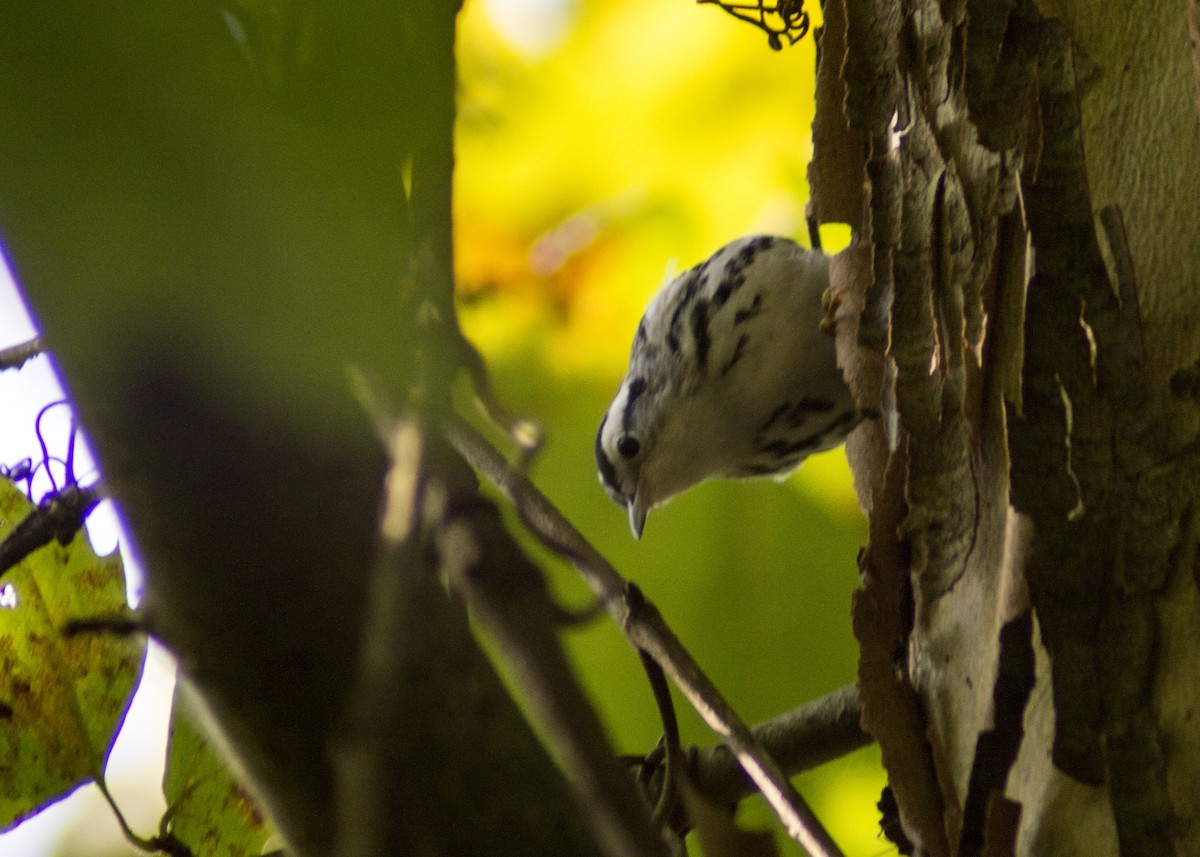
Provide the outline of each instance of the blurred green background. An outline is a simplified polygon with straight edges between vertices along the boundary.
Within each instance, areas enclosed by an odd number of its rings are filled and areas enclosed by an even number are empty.
[[[681,0],[466,0],[459,22],[460,90],[455,208],[456,266],[463,328],[485,355],[501,397],[513,411],[541,422],[548,440],[533,474],[543,489],[623,573],[637,582],[739,712],[755,723],[854,681],[856,652],[849,621],[850,594],[857,584],[856,554],[866,535],[841,450],[810,459],[789,481],[705,484],[652,514],[642,542],[632,540],[625,512],[610,502],[596,481],[593,435],[623,372],[636,321],[673,260],[680,269],[693,265],[731,239],[759,231],[804,238],[814,61],[812,38],[777,53],[768,48],[765,35],[712,7]],[[261,186],[285,194],[261,199],[232,181],[202,207],[233,234],[278,240],[272,251],[308,228],[341,228],[328,245],[394,249],[390,223],[372,221],[369,210],[317,210],[326,195],[264,181]],[[571,651],[620,752],[646,753],[659,738],[659,718],[636,655],[610,621],[603,619],[566,634]],[[895,853],[878,832],[877,800],[884,781],[876,750],[866,750],[800,778],[798,785],[850,857]],[[231,294],[200,292],[218,310],[212,325],[238,324],[257,343],[263,328],[242,319],[247,305],[274,313],[277,293],[244,289],[232,273],[224,280]],[[589,595],[573,571],[531,544],[565,603],[584,604]],[[108,220],[97,233],[115,257],[131,248],[157,260],[159,231],[114,238]],[[711,744],[715,739],[683,700],[678,701],[685,743]],[[339,274],[333,294],[370,264],[338,257],[318,261]],[[300,228],[274,230],[274,205],[285,201],[306,216]],[[780,830],[761,802],[749,801],[741,813],[746,824]],[[95,818],[80,823],[81,843],[61,853],[98,853]],[[168,91],[166,118],[205,119]],[[303,280],[310,256],[281,254]],[[290,286],[287,265],[273,259],[276,285]],[[224,147],[212,156],[213,175],[226,176]],[[225,223],[230,202],[255,204]],[[230,158],[228,175],[259,162]],[[151,298],[169,300],[171,290],[147,288]],[[271,3],[241,3],[269,16]],[[129,167],[148,154],[139,149],[128,154]],[[74,141],[57,139],[50,142],[69,152]],[[395,333],[381,317],[379,337]],[[343,194],[353,204],[359,187]]]
[[[856,651],[849,623],[849,598],[857,582],[855,556],[866,535],[841,449],[813,458],[786,482],[708,483],[651,514],[642,542],[632,540],[624,511],[610,502],[597,483],[592,448],[599,419],[622,377],[635,324],[672,260],[682,271],[735,237],[759,231],[805,238],[806,167],[811,154],[814,52],[812,38],[775,54],[763,34],[712,7],[670,0],[467,0],[458,26],[461,85],[455,208],[456,257],[463,327],[487,357],[502,397],[517,412],[539,420],[549,439],[533,473],[543,489],[620,569],[640,585],[739,712],[754,723],[855,680]],[[635,653],[606,619],[567,635],[572,651],[621,752],[645,752],[657,741],[661,727]],[[884,779],[873,747],[798,779],[798,785],[849,856],[895,853],[879,834],[876,804]],[[588,594],[573,572],[533,546],[566,602],[583,604]],[[677,699],[685,741],[708,745],[714,738],[684,700]],[[750,800],[740,818],[752,826],[774,825],[763,803]]]

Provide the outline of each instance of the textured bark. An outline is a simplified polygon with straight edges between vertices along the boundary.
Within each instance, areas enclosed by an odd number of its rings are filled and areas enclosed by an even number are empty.
[[[900,437],[889,456],[882,436],[863,432],[848,446],[863,504],[872,514],[871,545],[863,555],[864,590],[856,600],[856,628],[862,648],[864,724],[879,738],[907,834],[930,852],[985,853],[1122,855],[1196,852],[1200,845],[1200,732],[1194,676],[1200,660],[1195,514],[1200,283],[1194,249],[1200,236],[1200,129],[1189,27],[1196,7],[1158,2],[1121,8],[1097,2],[913,2],[899,20],[891,3],[847,3],[827,3],[827,26],[846,27],[847,56],[836,79],[823,57],[817,125],[845,130],[816,137],[813,211],[823,216],[865,182],[863,209],[848,216],[857,237],[835,282],[842,307],[838,349],[859,399],[898,417]],[[820,146],[857,134],[871,142],[853,178]],[[883,662],[895,666],[895,689],[881,696],[867,681]],[[875,58],[896,55],[902,85],[888,85]],[[916,700],[921,722],[910,724],[906,692]],[[942,807],[936,825],[928,820],[929,806]],[[894,117],[890,136],[879,117]]]

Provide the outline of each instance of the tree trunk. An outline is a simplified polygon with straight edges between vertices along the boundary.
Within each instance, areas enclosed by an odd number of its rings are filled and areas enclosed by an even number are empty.
[[[818,220],[850,222],[856,238],[835,272],[840,353],[864,406],[881,409],[884,419],[853,437],[849,452],[872,529],[854,609],[865,725],[879,739],[906,836],[930,854],[1190,854],[1200,852],[1200,726],[1194,677],[1200,664],[1200,595],[1196,570],[1197,412],[1200,300],[1197,271],[1200,159],[1194,62],[1187,39],[1198,8],[1180,3],[1139,4],[996,2],[827,2],[814,133],[813,210]]]

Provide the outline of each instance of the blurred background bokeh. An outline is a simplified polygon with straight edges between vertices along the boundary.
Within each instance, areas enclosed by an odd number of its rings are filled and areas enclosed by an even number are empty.
[[[544,490],[624,574],[636,581],[742,716],[755,723],[855,680],[856,651],[849,620],[850,593],[857,584],[856,554],[866,535],[841,449],[815,457],[785,482],[708,483],[652,513],[642,542],[633,541],[624,511],[611,503],[597,483],[592,442],[601,416],[623,373],[632,334],[643,308],[670,268],[689,268],[729,240],[755,232],[785,234],[807,243],[804,210],[811,145],[814,54],[813,37],[774,53],[764,34],[710,6],[679,0],[466,0],[459,24],[460,94],[455,201],[456,258],[462,326],[484,354],[501,397],[511,410],[539,421],[548,439],[533,474]],[[658,715],[636,655],[611,623],[603,619],[567,634],[567,643],[620,752],[646,753],[660,737]],[[798,778],[798,785],[849,857],[896,853],[879,834],[877,802],[884,778],[873,747]],[[53,814],[58,829],[37,837],[0,836],[0,856],[128,854],[93,787]],[[159,654],[147,673],[157,702],[141,700],[114,756],[153,766],[153,743],[165,740],[165,713],[171,685],[168,660]],[[162,807],[161,793],[138,797],[162,776],[159,772],[118,777],[142,786],[113,785],[131,820],[149,834]],[[589,595],[573,571],[529,542],[565,603],[584,604]],[[685,743],[712,744],[715,739],[683,699],[677,700]],[[750,800],[739,811],[745,825],[780,830],[763,802]],[[784,854],[803,853],[778,833]]]
[[[855,680],[856,649],[850,629],[849,600],[857,581],[855,558],[866,532],[841,449],[810,459],[788,482],[707,483],[651,514],[642,542],[632,540],[624,511],[610,502],[597,483],[592,448],[600,418],[624,371],[630,342],[642,310],[672,264],[683,271],[734,238],[759,231],[808,240],[804,217],[811,138],[815,57],[812,36],[779,52],[770,51],[764,34],[711,6],[669,0],[467,0],[460,22],[461,90],[455,208],[461,322],[489,362],[502,395],[513,410],[539,420],[549,437],[534,474],[545,491],[626,575],[637,581],[741,714],[754,723]],[[621,752],[645,752],[660,736],[657,714],[636,657],[615,628],[604,620],[569,635],[570,647]],[[884,779],[873,747],[803,777],[797,783],[848,855],[895,853],[879,834],[876,804]],[[544,558],[565,599],[580,603],[587,595],[572,571]],[[709,744],[714,737],[681,699],[684,741]],[[773,825],[763,803],[750,800],[740,816],[750,826]],[[828,250],[841,236],[822,233]]]

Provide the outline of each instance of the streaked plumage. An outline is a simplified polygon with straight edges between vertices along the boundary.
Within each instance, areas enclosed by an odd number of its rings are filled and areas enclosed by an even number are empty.
[[[779,236],[749,236],[728,244],[704,262],[676,277],[654,296],[636,330],[627,374],[601,423],[595,446],[601,483],[615,502],[627,507],[635,537],[640,537],[648,510],[709,477],[744,478],[787,475],[808,455],[840,444],[861,418],[836,362],[832,337],[821,331],[822,295],[829,282],[829,258]]]

